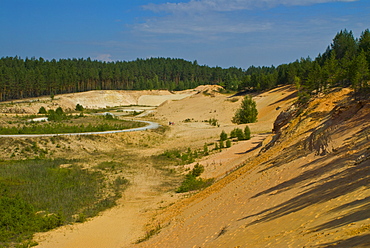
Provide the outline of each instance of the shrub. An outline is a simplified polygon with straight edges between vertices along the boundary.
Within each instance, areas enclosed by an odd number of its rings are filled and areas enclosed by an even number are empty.
[[[220,142],[219,140],[219,145],[220,149],[224,148],[225,147],[224,143],[225,142],[221,140]]]
[[[246,126],[244,130],[244,139],[249,140],[251,137],[251,132],[248,126]]]
[[[202,165],[196,164],[192,170],[185,176],[185,179],[182,183],[180,187],[176,190],[177,193],[190,192],[188,191],[198,190],[207,187],[212,184],[214,180],[212,179],[205,180],[201,178],[196,178],[198,177],[204,172],[204,168]]]
[[[208,147],[209,146],[205,143],[203,147],[203,154],[206,155],[204,156],[209,155]]]
[[[82,105],[78,104],[77,103],[75,110],[78,111],[83,111],[84,109],[84,107]]]
[[[218,121],[217,119],[213,118],[212,118],[207,121],[210,125],[215,126],[219,126]]]
[[[227,133],[223,130],[220,135],[220,141],[224,141],[227,140]]]
[[[227,148],[231,147],[231,140],[227,140],[226,142],[226,146]]]
[[[230,134],[230,137],[233,138],[237,138],[239,140],[244,140],[245,138],[243,131],[239,128],[236,128],[232,130]]]
[[[41,106],[38,113],[41,114],[47,114],[47,112],[45,108],[45,107],[42,106],[42,108]]]
[[[127,181],[123,178],[118,178],[110,187],[114,193],[108,197],[103,195],[106,187],[102,173],[84,170],[76,166],[65,168],[60,167],[61,164],[74,162],[73,160],[59,159],[53,160],[33,159],[35,160],[4,161],[0,161],[0,247],[7,247],[7,243],[18,242],[32,238],[32,233],[48,230],[69,222],[73,220],[73,216],[77,214],[86,218],[91,216],[102,210],[112,206],[122,190],[121,186],[127,185]]]
[[[240,109],[237,110],[234,117],[233,116],[232,122],[238,124],[253,123],[257,121],[257,117],[258,113],[256,106],[256,103],[249,94],[243,99]]]

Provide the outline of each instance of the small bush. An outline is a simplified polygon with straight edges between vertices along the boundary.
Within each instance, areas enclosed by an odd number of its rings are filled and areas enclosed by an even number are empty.
[[[215,126],[219,126],[218,121],[217,119],[213,118],[212,118],[207,121],[210,125]]]
[[[227,136],[228,136],[226,132],[223,130],[220,135],[220,141],[224,141],[227,140]]]
[[[205,143],[203,147],[203,153],[205,156],[209,155],[208,145]]]
[[[213,183],[214,179],[209,179],[205,180],[201,178],[196,178],[198,177],[204,172],[204,168],[202,165],[196,164],[192,170],[185,176],[185,180],[183,181],[181,185],[176,191],[178,193],[182,193],[197,190],[199,190],[209,186]]]
[[[244,139],[249,140],[251,137],[251,132],[249,127],[247,125],[244,130]]]
[[[42,106],[42,108],[41,106],[38,113],[41,114],[47,114],[47,112],[45,108],[45,107]]]
[[[82,105],[78,104],[77,103],[75,110],[78,111],[83,111],[84,109],[84,107]]]
[[[236,128],[232,130],[230,134],[230,137],[233,138],[237,138],[239,140],[244,140],[245,138],[243,131],[239,128]]]
[[[221,149],[225,148],[224,141],[220,140],[222,141],[219,141],[219,145],[220,149]]]

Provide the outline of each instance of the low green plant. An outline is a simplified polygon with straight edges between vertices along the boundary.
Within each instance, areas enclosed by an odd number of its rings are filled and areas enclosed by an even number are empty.
[[[78,221],[82,221],[87,218],[95,215],[100,211],[113,206],[115,202],[120,196],[123,187],[127,186],[128,182],[124,177],[117,177],[109,186],[110,192],[107,196],[107,187],[103,173],[99,171],[93,171],[85,170],[76,165],[72,165],[78,161],[63,159],[37,159],[32,159],[8,161],[0,161],[0,246],[6,246],[11,243],[19,243],[31,238],[33,233],[43,231],[49,230],[56,227],[76,220],[75,216],[79,216]],[[63,164],[72,164],[67,168],[60,166]]]
[[[228,136],[226,132],[223,130],[222,131],[220,135],[220,141],[224,141],[227,140]]]
[[[231,131],[230,136],[230,138],[237,138],[239,140],[245,140],[245,136],[243,130],[239,128],[235,128]]]
[[[45,107],[42,106],[42,108],[41,106],[38,113],[41,114],[47,114],[47,112],[45,108]]]
[[[196,164],[192,170],[187,174],[186,175],[184,180],[176,191],[178,193],[182,193],[197,190],[199,190],[209,186],[213,183],[214,179],[209,179],[205,180],[201,178],[197,178],[204,172],[204,168],[202,165]]]
[[[218,121],[218,120],[214,118],[211,118],[207,121],[210,125],[215,126],[219,126]]]
[[[94,124],[95,125],[90,124],[86,125],[82,124],[76,125],[65,123],[58,122],[44,123],[32,123],[25,125],[21,126],[21,125],[9,127],[1,126],[0,129],[0,134],[43,134],[66,133],[95,132],[117,130],[121,130],[138,127],[145,125],[145,124],[138,122],[127,121],[123,120],[119,120],[119,122],[109,123],[111,122],[105,122]]]
[[[82,105],[78,104],[76,104],[75,110],[78,111],[83,111],[84,109],[84,107]]]
[[[247,125],[244,130],[244,138],[245,140],[249,140],[251,137],[251,132],[249,126]]]

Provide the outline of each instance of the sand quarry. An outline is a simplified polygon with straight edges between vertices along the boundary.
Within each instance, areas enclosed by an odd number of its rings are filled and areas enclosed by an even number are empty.
[[[232,147],[199,159],[195,162],[206,166],[202,178],[216,178],[216,183],[201,192],[186,194],[177,194],[170,190],[157,190],[166,180],[152,165],[145,162],[145,157],[175,148],[200,148],[206,143],[218,141],[222,129],[228,133],[237,126],[230,121],[244,96],[234,96],[218,93],[218,86],[204,86],[176,94],[166,91],[127,92],[123,91],[96,91],[56,96],[54,101],[46,99],[32,99],[27,102],[19,102],[3,108],[6,113],[34,113],[43,105],[50,108],[60,106],[72,109],[78,103],[91,108],[114,106],[144,105],[150,108],[150,113],[140,118],[157,122],[169,128],[164,134],[151,131],[105,135],[95,139],[65,138],[61,142],[79,152],[71,153],[61,150],[53,150],[55,156],[91,157],[91,164],[103,158],[106,153],[113,152],[117,157],[128,152],[136,155],[140,162],[127,175],[132,184],[124,193],[117,206],[86,222],[62,227],[46,233],[36,234],[35,239],[40,244],[36,247],[62,248],[151,247],[334,247],[370,247],[370,111],[368,102],[358,102],[351,98],[351,91],[347,89],[336,90],[309,103],[308,107],[294,118],[288,118],[278,133],[271,133],[274,122],[282,111],[295,112],[291,105],[295,102],[296,93],[294,89],[285,86],[254,96],[259,111],[258,123],[249,124],[253,136],[251,140],[233,143]],[[155,230],[155,234],[146,241],[136,244],[138,240],[151,231]],[[212,126],[203,120],[217,118],[219,126]],[[10,151],[17,139],[7,139]],[[195,163],[183,167],[191,168]],[[167,126],[173,121],[175,125]]]

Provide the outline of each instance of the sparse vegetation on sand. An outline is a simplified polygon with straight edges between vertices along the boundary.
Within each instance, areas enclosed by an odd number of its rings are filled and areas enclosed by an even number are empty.
[[[197,190],[199,190],[209,186],[214,182],[214,179],[203,179],[198,177],[204,172],[204,166],[200,165],[201,164],[196,164],[192,170],[186,174],[185,178],[181,185],[176,191],[178,193],[182,193]]]
[[[145,125],[144,123],[131,121],[122,120],[118,120],[113,117],[108,116],[103,118],[95,117],[84,117],[84,121],[75,119],[67,121],[39,122],[18,122],[18,125],[14,121],[12,125],[4,126],[0,126],[0,134],[46,134],[69,133],[98,132],[105,131],[118,130],[122,130],[132,128],[140,127]]]
[[[111,193],[106,195],[107,187],[103,173],[99,171],[84,170],[79,167],[76,160],[58,159],[26,159],[28,160],[0,161],[0,246],[6,246],[29,240],[34,232],[46,231],[61,225],[77,221],[81,222],[94,215],[98,212],[102,210],[113,206],[123,187],[127,185],[128,181],[123,178],[118,178],[109,186]],[[66,164],[70,166],[62,167]]]

